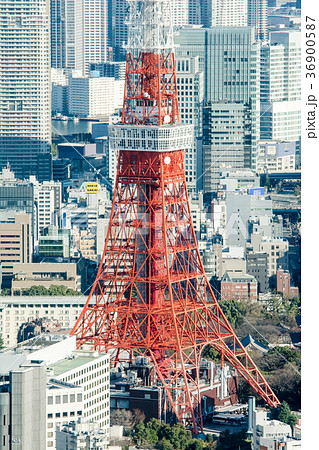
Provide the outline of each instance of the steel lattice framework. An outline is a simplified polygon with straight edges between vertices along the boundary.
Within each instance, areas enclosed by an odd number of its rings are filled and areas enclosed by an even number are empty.
[[[120,360],[120,350],[126,350],[132,360],[140,354],[152,363],[157,375],[157,379],[163,386],[171,408],[178,420],[184,423],[196,433],[202,431],[202,423],[199,366],[202,349],[209,344],[234,366],[238,372],[271,407],[278,407],[279,401],[235,334],[216,300],[203,268],[193,228],[185,176],[184,155],[192,140],[191,127],[179,123],[174,53],[165,43],[160,49],[158,43],[170,42],[169,37],[158,39],[154,48],[150,48],[151,37],[138,37],[142,48],[137,57],[133,56],[133,50],[127,55],[126,83],[122,122],[109,128],[111,146],[119,153],[117,175],[110,219],[104,251],[95,281],[85,306],[72,331],[77,337],[78,346],[87,345],[101,352],[116,349],[115,361]],[[146,18],[167,8],[168,0],[141,0],[131,41],[136,42],[138,22],[147,23]],[[133,0],[133,11],[137,11],[137,3]],[[163,26],[158,25],[158,33],[163,32]],[[148,43],[145,49],[142,42]]]

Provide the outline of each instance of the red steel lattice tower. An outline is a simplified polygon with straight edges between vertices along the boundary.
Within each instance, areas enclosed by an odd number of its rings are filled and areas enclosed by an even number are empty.
[[[110,146],[118,153],[118,168],[110,220],[103,254],[96,279],[84,308],[72,331],[77,337],[78,348],[85,344],[101,352],[115,349],[115,361],[120,360],[120,350],[125,350],[132,360],[138,355],[145,357],[154,367],[158,383],[162,384],[171,409],[179,421],[184,423],[196,433],[202,431],[199,370],[202,349],[209,344],[234,366],[238,372],[271,407],[278,407],[279,401],[236,336],[215,298],[204,271],[194,233],[185,177],[184,157],[186,149],[191,147],[193,138],[192,126],[179,123],[179,116],[172,29],[170,21],[169,0],[130,0],[130,34],[128,48],[122,122],[109,127]]]

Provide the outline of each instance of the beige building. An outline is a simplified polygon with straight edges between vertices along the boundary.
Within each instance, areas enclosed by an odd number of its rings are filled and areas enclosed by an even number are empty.
[[[80,235],[79,242],[79,249],[83,257],[94,261],[97,261],[96,240],[96,236],[92,234],[86,234],[86,232],[82,230]]]
[[[0,216],[0,261],[2,268],[2,277],[11,278],[13,274],[13,267],[15,263],[21,263],[26,264],[31,263],[32,251],[31,214],[19,213],[12,211],[3,211]]]
[[[252,249],[254,253],[267,253],[268,257],[268,277],[275,275],[279,265],[286,267],[287,265],[287,260],[289,245],[288,241],[281,238],[270,238],[256,234],[251,234],[251,241]]]
[[[0,296],[0,336],[2,336],[5,347],[17,345],[18,330],[22,324],[37,318],[48,318],[52,320],[57,320],[62,327],[69,329],[73,327],[83,308],[88,296],[81,295],[72,297],[48,296]]]
[[[33,286],[43,286],[49,289],[51,285],[62,286],[81,292],[81,276],[77,274],[77,263],[59,263],[41,262],[39,263],[31,263],[27,264],[23,263],[17,263],[13,264],[13,270],[12,289],[13,291],[18,290],[27,289]]]

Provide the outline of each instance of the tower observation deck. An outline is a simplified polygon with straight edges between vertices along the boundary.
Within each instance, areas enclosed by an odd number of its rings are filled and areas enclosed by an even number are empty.
[[[77,347],[88,346],[101,352],[113,351],[114,365],[126,354],[131,362],[139,355],[147,359],[153,366],[156,382],[163,387],[168,409],[196,434],[202,431],[201,394],[199,368],[202,350],[208,344],[220,353],[222,362],[225,358],[270,406],[277,408],[279,401],[235,334],[216,300],[203,268],[194,231],[186,184],[184,160],[185,152],[192,146],[193,134],[192,127],[180,123],[170,7],[170,0],[129,0],[129,38],[127,48],[126,74],[122,121],[109,127],[110,146],[118,155],[118,167],[111,213],[104,250],[96,278],[85,306],[71,333],[77,335]]]

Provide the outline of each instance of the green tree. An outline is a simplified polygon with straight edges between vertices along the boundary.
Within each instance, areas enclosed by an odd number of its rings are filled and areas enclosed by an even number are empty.
[[[204,449],[206,445],[205,444],[202,440],[198,439],[191,439],[186,448],[188,450],[202,450]]]
[[[233,327],[235,328],[241,324],[243,323],[243,318],[246,314],[246,309],[245,304],[236,300],[228,300],[226,301],[222,301],[221,300],[220,305],[226,317]]]
[[[157,449],[160,450],[174,450],[174,448],[170,441],[168,439],[164,438],[157,444]]]
[[[285,423],[290,425],[292,429],[295,424],[296,424],[297,418],[294,414],[292,414],[289,406],[287,402],[285,401],[283,401],[280,407],[280,410],[278,414],[278,420]]]
[[[213,361],[218,362],[220,361],[220,353],[211,346],[209,345],[207,345],[204,349],[202,355],[205,358],[207,358]]]

